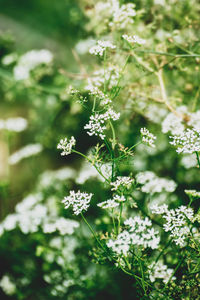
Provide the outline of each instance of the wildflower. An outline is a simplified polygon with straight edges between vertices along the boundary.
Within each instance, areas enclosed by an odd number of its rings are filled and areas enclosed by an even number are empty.
[[[156,193],[160,193],[164,191],[169,192],[173,192],[176,188],[177,185],[176,184],[173,180],[169,180],[164,178],[160,178],[156,176],[153,172],[149,171],[144,171],[146,172],[141,172],[136,175],[136,179],[137,183],[142,184],[141,191],[147,193],[152,193],[150,194]]]
[[[82,211],[86,211],[88,208],[93,194],[89,194],[85,192],[82,192],[78,191],[77,193],[74,191],[70,191],[70,195],[64,198],[65,199],[61,202],[65,204],[65,209],[70,208],[68,207],[72,206],[73,211],[75,215],[82,213]]]
[[[6,120],[0,120],[0,131],[1,129],[15,132],[19,132],[24,131],[27,127],[28,122],[27,121],[26,119],[19,117],[15,118],[10,118]]]
[[[129,189],[132,184],[134,181],[135,180],[129,177],[123,176],[118,176],[115,182],[112,182],[110,183],[112,187],[113,186],[111,190],[114,191],[116,191],[121,187],[128,189]]]
[[[171,144],[178,147],[176,151],[178,153],[186,153],[191,154],[195,152],[199,152],[200,150],[200,130],[198,129],[192,128],[194,129],[188,129],[179,135],[175,136],[171,136],[169,137],[173,139],[173,141],[169,143]]]
[[[17,65],[14,68],[14,76],[16,80],[24,80],[29,78],[31,70],[42,64],[46,64],[45,65],[49,64],[53,60],[53,56],[51,52],[49,50],[43,49],[41,50],[32,50],[28,52],[21,56],[19,60]]]
[[[113,4],[113,18],[109,25],[111,27],[115,26],[121,29],[124,29],[128,24],[132,24],[134,21],[133,22],[133,18],[136,14],[135,7],[135,5],[131,3],[123,4],[120,8],[119,1],[114,0],[112,4]]]
[[[184,190],[187,195],[195,198],[200,198],[200,192],[195,190]]]
[[[116,240],[114,240],[110,239],[107,243],[107,246],[112,249],[112,251],[117,253],[118,254],[123,254],[127,256],[127,254],[129,250],[131,242],[130,236],[129,232],[124,230],[123,232],[118,235]]]
[[[114,194],[113,199],[110,199],[106,201],[102,202],[96,205],[104,209],[111,208],[111,209],[119,206],[119,203],[124,202],[126,200],[124,196],[115,195]]]
[[[143,39],[142,39],[136,35],[130,36],[129,36],[125,34],[126,35],[122,35],[123,38],[127,41],[132,44],[136,44],[134,43],[141,45],[143,45],[147,42]]]
[[[190,226],[189,222],[193,222],[194,220],[194,213],[192,208],[188,208],[185,206],[181,206],[175,209],[168,210],[168,206],[164,205],[160,207],[155,206],[151,207],[152,213],[158,214],[162,214],[164,219],[166,220],[166,222],[163,226],[163,227],[166,232],[170,232],[170,235],[173,239],[175,243],[181,247],[185,246],[186,239],[190,234]]]
[[[109,41],[99,41],[101,40],[97,41],[97,45],[94,46],[90,48],[89,53],[92,54],[96,55],[103,56],[104,51],[108,48],[113,49],[114,49],[117,47],[114,45]]]
[[[108,209],[106,208],[112,209],[120,205],[119,204],[119,203],[114,200],[114,199],[109,199],[109,200],[99,203],[96,205],[104,209]]]
[[[61,149],[64,151],[62,152],[61,153],[62,156],[71,154],[72,150],[72,147],[75,146],[76,142],[75,138],[72,136],[68,142],[68,139],[67,138],[63,139],[61,139],[59,144],[57,145],[57,149]]]
[[[171,132],[173,135],[177,135],[181,134],[184,130],[184,125],[181,118],[175,115],[175,114],[171,112],[169,113],[168,113],[166,117],[162,123],[162,132],[165,133]],[[186,114],[187,112],[187,107],[185,106],[181,106],[177,108],[177,113],[182,114]]]
[[[118,113],[114,112],[110,107],[104,114],[100,114],[96,113],[95,114],[90,116],[90,118],[89,123],[84,126],[84,129],[90,130],[86,132],[91,136],[94,135],[98,136],[102,139],[106,138],[105,137],[104,130],[105,132],[106,128],[105,122],[108,120],[112,120],[114,121],[119,119],[120,115],[120,113]]]
[[[41,152],[43,148],[41,144],[29,144],[12,154],[9,158],[9,164],[13,165],[16,164],[23,159],[37,154]]]
[[[4,275],[1,280],[0,282],[0,286],[5,293],[5,294],[10,295],[11,295],[15,294],[16,290],[16,287],[14,283],[13,283],[8,275]]]
[[[142,142],[143,142],[152,147],[156,147],[155,146],[154,142],[156,138],[153,134],[149,132],[149,130],[145,128],[141,128],[140,132],[142,136]]]
[[[149,267],[149,272],[148,270],[150,281],[155,283],[156,279],[161,279],[166,285],[170,279],[173,280],[177,279],[175,278],[177,277],[173,276],[172,275],[174,271],[173,269],[167,267],[167,265],[163,264],[164,263],[160,260],[155,264],[156,263],[152,263]]]
[[[153,229],[151,220],[146,217],[145,219],[142,219],[138,216],[133,217],[135,218],[130,218],[126,220],[125,219],[124,225],[127,226],[127,230],[125,230],[119,234],[115,240],[110,239],[107,244],[108,247],[118,254],[123,254],[127,256],[131,246],[141,246],[144,248],[150,248],[154,249],[158,248],[158,245],[160,241],[160,238],[157,231]]]

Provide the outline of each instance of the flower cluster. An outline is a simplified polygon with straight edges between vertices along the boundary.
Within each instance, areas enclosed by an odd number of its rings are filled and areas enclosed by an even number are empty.
[[[125,221],[124,224],[129,227],[129,231],[131,235],[132,242],[138,245],[142,245],[145,248],[149,247],[153,249],[159,248],[158,247],[158,245],[160,241],[159,232],[153,229],[151,220],[147,217],[146,216],[144,220],[138,216],[133,217],[135,218],[130,218]]]
[[[198,129],[192,128],[194,129],[187,129],[182,133],[179,135],[175,136],[171,136],[169,137],[173,139],[173,141],[169,143],[171,144],[178,147],[176,151],[176,152],[181,153],[186,153],[191,154],[195,152],[199,152],[200,150],[200,130]]]
[[[23,159],[31,156],[36,155],[41,152],[43,148],[41,144],[29,144],[12,154],[9,158],[9,164],[13,165],[18,163],[19,162]]]
[[[103,56],[104,51],[108,48],[110,49],[114,49],[117,47],[114,45],[109,41],[99,41],[101,40],[97,41],[97,45],[91,47],[89,51],[90,54],[99,55],[99,56]]]
[[[118,254],[123,254],[127,256],[131,246],[141,246],[144,248],[149,248],[154,249],[158,248],[158,247],[160,240],[159,233],[152,228],[152,223],[150,219],[146,217],[145,219],[142,219],[138,216],[133,217],[135,218],[130,218],[126,220],[125,220],[124,224],[127,228],[127,230],[125,230],[121,233],[119,234],[115,240],[110,239],[107,244],[108,247]]]
[[[156,138],[153,134],[149,132],[149,130],[145,128],[141,128],[140,132],[142,136],[142,142],[143,142],[152,147],[155,147],[155,144],[154,143]]]
[[[94,72],[90,78],[88,80],[88,86],[85,88],[92,86],[94,90],[94,87],[99,87],[103,86],[105,81],[108,83],[108,88],[111,89],[112,87],[117,85],[120,75],[118,66],[112,65],[110,66],[109,66],[105,69],[102,68]]]
[[[161,260],[156,263],[157,264],[153,263],[149,266],[149,277],[151,282],[155,282],[157,280],[155,279],[160,279],[166,284],[167,284],[169,280],[175,280],[176,278],[173,274],[174,270],[170,268],[166,267],[168,266],[164,264],[163,263]]]
[[[112,209],[118,206],[120,206],[118,205],[122,202],[125,202],[126,200],[124,196],[115,195],[114,194],[113,199],[110,199],[106,201],[102,202],[98,204],[97,205],[102,208],[105,209],[110,208],[108,209]]]
[[[27,127],[27,125],[28,123],[26,119],[19,117],[15,118],[10,118],[6,120],[0,120],[0,130],[6,130],[15,132],[19,132],[24,131]]]
[[[63,151],[61,153],[62,156],[71,154],[72,150],[72,147],[75,146],[76,142],[75,138],[72,136],[68,142],[68,139],[67,138],[63,139],[61,139],[59,144],[57,145],[57,149],[62,149]]]
[[[146,42],[145,40],[141,38],[136,35],[131,36],[124,34],[126,35],[122,35],[122,38],[126,40],[128,42],[132,44],[136,44],[135,43],[140,45],[144,45]]]
[[[194,214],[193,209],[185,206],[181,206],[175,209],[171,209],[169,210],[167,205],[165,205],[159,206],[155,205],[151,207],[152,213],[157,214],[161,214],[166,221],[166,222],[163,226],[163,227],[166,232],[170,232],[170,235],[173,239],[176,244],[182,247],[185,246],[186,239],[190,234],[190,225],[194,220]]]
[[[14,68],[14,76],[16,80],[24,80],[29,78],[31,70],[42,64],[44,64],[46,65],[52,62],[53,58],[53,57],[52,53],[48,50],[44,49],[40,50],[32,50],[28,52],[21,56],[19,60],[17,65]]]
[[[99,101],[102,104],[100,105],[105,105],[111,103],[112,101],[109,97],[109,96],[102,92],[98,87],[94,85],[94,81],[91,81],[91,79],[88,80],[88,84],[85,88],[88,92],[89,90],[89,94],[96,97]]]
[[[128,24],[132,24],[134,21],[133,22],[133,17],[136,16],[135,5],[131,3],[123,4],[120,8],[119,1],[117,0],[112,0],[113,10],[113,18],[111,22],[108,24],[112,27],[115,26],[121,29],[125,28]]]
[[[0,282],[0,286],[5,293],[6,294],[10,296],[14,294],[15,294],[16,290],[16,286],[9,276],[8,275],[4,275],[1,280]]]
[[[177,185],[176,184],[173,180],[169,180],[164,178],[160,178],[156,176],[153,172],[149,171],[144,171],[146,172],[141,172],[136,175],[136,182],[142,185],[141,190],[142,192],[154,194],[152,193],[160,193],[164,191],[169,192],[173,192],[176,188]]]
[[[104,131],[106,130],[106,126],[105,122],[108,120],[112,120],[114,121],[119,119],[120,115],[120,113],[118,113],[114,112],[110,107],[104,114],[100,114],[96,113],[95,114],[90,116],[90,118],[89,123],[84,126],[84,129],[90,130],[86,132],[91,136],[94,135],[98,136],[102,139],[106,138],[105,137]]]
[[[117,176],[117,177],[116,181],[110,183],[112,187],[111,189],[112,191],[116,191],[120,188],[124,188],[129,189],[134,181],[135,180],[131,178],[126,176]]]
[[[185,190],[185,193],[189,196],[193,197],[194,198],[200,198],[200,192],[195,190]]]
[[[68,207],[72,206],[73,211],[75,215],[79,215],[83,211],[87,211],[88,208],[93,194],[89,194],[85,192],[79,192],[81,191],[76,192],[74,191],[70,191],[70,195],[64,198],[62,202],[65,205],[65,209],[70,208]]]

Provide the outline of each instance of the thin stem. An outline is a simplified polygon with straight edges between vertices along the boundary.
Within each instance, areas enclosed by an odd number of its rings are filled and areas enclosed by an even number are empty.
[[[123,204],[124,203],[120,203],[120,211],[118,221],[118,235],[120,232],[120,228],[122,216]]]
[[[199,168],[200,168],[200,160],[198,152],[196,150],[195,154],[196,153],[197,160]]]
[[[103,174],[100,170],[92,160],[82,153],[78,151],[73,149],[72,152],[77,154],[83,157],[94,166],[98,173],[104,178],[106,182],[110,183],[110,182]]]
[[[134,145],[130,147],[126,154],[123,154],[123,155],[116,158],[115,161],[117,161],[125,157],[131,150],[143,142],[141,141],[140,141]]]
[[[93,229],[87,221],[83,214],[81,212],[81,216],[84,221],[92,233],[97,242],[102,249],[106,252],[108,252],[106,250],[96,235]]]

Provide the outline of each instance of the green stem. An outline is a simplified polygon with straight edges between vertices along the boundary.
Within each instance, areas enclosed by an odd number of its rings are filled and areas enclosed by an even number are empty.
[[[83,157],[94,166],[98,173],[104,178],[106,182],[110,183],[110,182],[103,174],[98,167],[94,164],[92,160],[87,157],[87,156],[82,153],[78,151],[73,149],[72,152],[77,154]]]
[[[97,242],[102,249],[106,252],[108,252],[106,250],[96,235],[93,229],[87,221],[83,214],[81,212],[81,216],[84,221],[92,233]]]
[[[196,152],[196,155],[199,167],[200,169],[200,160],[198,152],[196,150],[195,154]]]

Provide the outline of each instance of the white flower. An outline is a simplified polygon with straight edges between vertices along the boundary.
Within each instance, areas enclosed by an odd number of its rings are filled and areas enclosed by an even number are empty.
[[[16,164],[23,159],[37,154],[41,152],[43,148],[41,144],[29,144],[12,154],[9,158],[9,164],[13,165]]]
[[[167,267],[167,265],[163,264],[163,263],[161,260],[156,263],[157,264],[153,263],[149,266],[149,277],[151,282],[155,282],[157,278],[158,279],[161,279],[166,285],[170,279],[173,280],[177,279],[176,278],[174,275],[172,278],[172,275],[174,271],[173,269]]]
[[[130,3],[124,4],[120,7],[119,2],[119,1],[114,0],[112,4],[113,6],[113,18],[111,22],[109,24],[110,27],[114,27],[115,26],[121,29],[125,29],[128,24],[132,24],[134,22],[133,19],[133,18],[136,14],[135,8],[135,4]]]
[[[117,47],[114,45],[109,41],[99,41],[101,40],[97,41],[97,45],[94,46],[90,48],[89,53],[91,54],[103,56],[104,51],[108,48],[113,49],[114,49]]]
[[[142,136],[142,142],[143,142],[152,147],[155,147],[155,144],[154,143],[156,138],[153,134],[149,132],[149,130],[145,128],[141,128],[140,131],[140,132]]]
[[[173,192],[176,188],[177,185],[176,184],[173,180],[169,180],[164,178],[160,178],[156,176],[157,175],[150,171],[144,171],[146,172],[141,172],[136,175],[136,179],[137,183],[142,184],[141,191],[147,193],[152,193],[150,194],[156,193],[160,193],[164,191],[169,192]]]
[[[129,189],[134,181],[135,180],[131,178],[126,176],[118,176],[115,182],[111,182],[110,184],[112,187],[111,191],[112,189],[112,191],[116,191],[120,188],[122,187],[128,189]]]
[[[171,144],[178,147],[176,151],[178,153],[184,153],[191,154],[195,152],[199,152],[200,150],[200,130],[198,129],[192,128],[194,129],[187,129],[182,133],[179,135],[175,136],[171,136],[169,137],[173,139],[173,141],[169,143]]]
[[[134,44],[136,43],[140,45],[144,45],[146,42],[145,40],[141,38],[136,35],[131,36],[124,34],[126,35],[122,35],[123,38],[130,43]]]
[[[0,130],[2,129],[15,132],[19,132],[24,131],[27,127],[27,125],[28,123],[26,119],[19,117],[15,118],[10,118],[6,120],[0,120]]]
[[[175,209],[170,209],[169,211],[168,206],[164,205],[160,207],[153,206],[155,207],[152,207],[152,212],[156,214],[162,214],[164,219],[166,220],[166,222],[163,226],[163,227],[166,232],[170,231],[170,235],[173,239],[175,243],[181,247],[185,246],[187,236],[188,238],[190,234],[190,227],[189,221],[192,222],[194,221],[194,213],[192,208],[184,206],[181,206]]]
[[[94,135],[98,136],[102,139],[106,138],[105,137],[104,131],[106,130],[106,121],[111,120],[113,120],[114,121],[119,119],[120,115],[120,113],[118,113],[114,112],[110,107],[104,114],[100,114],[96,113],[95,114],[90,116],[90,118],[89,123],[84,126],[84,129],[90,130],[86,132],[91,136]]]
[[[123,254],[127,256],[131,246],[135,247],[136,246],[141,246],[144,248],[148,248],[157,249],[160,241],[159,233],[152,228],[152,224],[151,220],[146,217],[145,219],[142,219],[138,216],[133,217],[135,218],[130,218],[125,221],[123,225],[127,226],[127,230],[125,230],[121,233],[119,234],[115,240],[110,239],[107,244],[108,247],[118,254]]]
[[[57,149],[62,149],[63,151],[61,153],[62,156],[71,154],[72,150],[72,147],[75,146],[76,142],[75,138],[72,136],[68,142],[68,139],[67,138],[63,139],[61,139],[59,144],[57,145]]]
[[[96,205],[104,209],[112,209],[120,205],[119,204],[118,202],[117,202],[113,199],[109,199],[109,200],[99,203]]]
[[[43,49],[41,50],[32,50],[28,52],[21,56],[19,60],[17,65],[14,68],[14,76],[16,80],[23,80],[28,79],[30,75],[30,71],[32,70],[39,65],[44,64],[49,64],[53,60],[53,56],[51,52],[49,50]]]
[[[184,190],[187,195],[195,198],[200,198],[200,192],[195,190]]]
[[[70,191],[70,195],[64,198],[65,199],[61,202],[65,204],[65,209],[70,208],[68,207],[72,206],[73,211],[75,215],[82,213],[82,211],[86,211],[88,208],[93,194],[89,194],[85,192],[79,192],[81,191],[76,192],[74,191]]]
[[[128,252],[130,247],[131,242],[130,235],[128,231],[124,231],[118,235],[116,240],[114,240],[110,239],[107,243],[107,246],[112,249],[112,251],[117,253],[118,254],[122,254],[127,255]]]
[[[182,121],[181,117],[176,116],[174,113],[170,112],[166,117],[162,123],[162,132],[165,133],[171,132],[173,135],[177,135],[181,134],[184,130],[184,126],[185,127]],[[181,106],[177,108],[177,112],[180,114],[186,114],[187,112],[187,107],[185,106]]]
[[[63,218],[64,217],[61,217],[57,219],[55,225],[57,229],[60,233],[62,235],[68,234],[70,235],[74,233],[75,228],[78,228],[79,227],[79,223],[77,221]]]
[[[4,275],[1,280],[0,282],[0,286],[5,293],[5,294],[10,295],[11,295],[15,294],[16,290],[16,287],[14,283],[13,283],[8,275]]]

